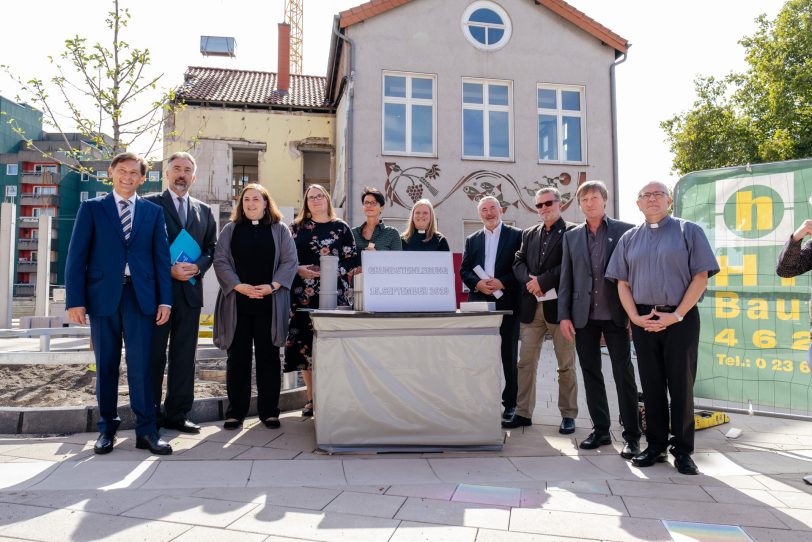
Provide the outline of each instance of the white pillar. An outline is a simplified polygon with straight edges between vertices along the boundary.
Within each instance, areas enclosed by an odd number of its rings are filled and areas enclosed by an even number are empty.
[[[12,312],[14,273],[14,257],[15,241],[17,236],[16,227],[16,204],[5,202],[0,207],[0,328],[11,329],[12,319]]]
[[[49,316],[49,300],[51,257],[51,239],[52,217],[47,215],[39,217],[38,231],[37,268],[35,312],[35,316]]]
[[[203,303],[202,314],[213,314],[216,301],[216,297],[219,290],[219,284],[215,275],[213,267],[203,276],[203,287],[204,299]],[[216,230],[219,236],[220,228],[220,208],[219,204],[209,204],[215,219],[216,226]]]

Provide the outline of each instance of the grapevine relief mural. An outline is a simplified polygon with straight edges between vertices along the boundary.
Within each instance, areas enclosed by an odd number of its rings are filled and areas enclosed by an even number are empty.
[[[434,164],[429,167],[416,166],[405,168],[394,162],[385,162],[386,178],[384,190],[390,206],[398,205],[409,210],[413,203],[424,197],[431,198],[436,209],[457,192],[462,191],[471,201],[478,202],[483,196],[493,196],[498,200],[504,212],[511,207],[532,213],[536,212],[533,203],[535,192],[544,186],[554,186],[562,193],[562,210],[566,210],[572,203],[577,186],[586,181],[586,172],[579,172],[575,182],[569,173],[564,172],[554,177],[542,176],[541,179],[532,181],[529,185],[520,186],[511,175],[488,170],[477,170],[460,178],[448,192],[441,196],[438,187],[441,171],[438,164]]]

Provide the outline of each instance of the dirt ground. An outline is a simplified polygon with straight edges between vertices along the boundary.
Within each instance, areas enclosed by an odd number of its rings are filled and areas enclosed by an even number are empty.
[[[57,366],[35,365],[18,365],[16,366],[0,366],[0,407],[45,407],[68,406],[94,406],[96,402],[95,394],[96,374],[86,365],[61,365]],[[226,395],[225,382],[197,379],[195,386],[195,398],[221,397]],[[225,370],[225,359],[197,362],[198,375],[202,369]],[[127,402],[128,390],[126,375],[126,363],[122,363],[119,385],[119,396],[123,398],[120,403]]]

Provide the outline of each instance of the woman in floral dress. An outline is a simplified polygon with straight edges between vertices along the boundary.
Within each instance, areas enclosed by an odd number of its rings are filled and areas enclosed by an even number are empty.
[[[289,332],[285,347],[285,372],[301,370],[306,387],[307,402],[302,411],[303,416],[313,416],[313,398],[311,365],[312,357],[313,328],[309,313],[296,310],[302,308],[318,309],[320,284],[319,259],[321,255],[331,255],[339,257],[337,283],[338,298],[337,306],[350,306],[352,297],[351,272],[361,264],[350,227],[336,216],[328,192],[321,185],[311,185],[306,191],[303,205],[291,228],[299,259],[298,273],[291,288],[291,318]]]

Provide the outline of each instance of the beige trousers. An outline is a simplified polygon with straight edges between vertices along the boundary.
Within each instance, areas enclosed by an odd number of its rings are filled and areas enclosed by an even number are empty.
[[[575,345],[567,340],[561,332],[558,324],[548,323],[544,318],[542,303],[538,303],[533,322],[520,324],[520,345],[518,365],[518,389],[516,414],[526,418],[532,418],[536,400],[536,384],[539,359],[545,335],[549,332],[552,337],[554,349],[558,365],[557,373],[559,386],[558,405],[562,417],[576,418],[578,413],[577,394],[577,382]]]

